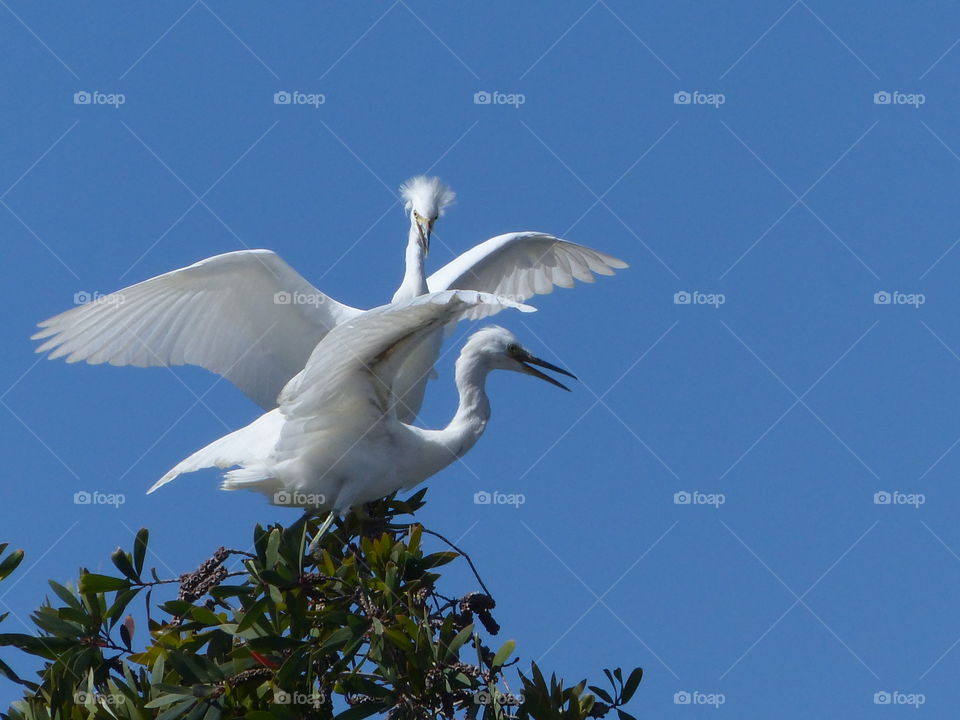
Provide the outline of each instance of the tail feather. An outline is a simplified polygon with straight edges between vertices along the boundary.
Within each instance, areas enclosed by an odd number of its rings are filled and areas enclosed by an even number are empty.
[[[233,490],[244,489],[258,491],[268,495],[278,492],[283,488],[282,483],[269,475],[269,471],[261,464],[257,464],[239,468],[225,473],[221,488],[225,490]]]
[[[168,483],[180,475],[211,467],[224,469],[253,462],[255,458],[263,458],[270,452],[278,437],[283,421],[282,416],[275,410],[260,417],[253,423],[218,439],[194,453],[176,465],[148,489],[147,494],[151,493]],[[228,477],[238,474],[242,477],[249,477],[255,474],[261,479],[266,479],[265,470],[261,460],[256,466],[227,473]],[[224,480],[224,489],[235,489],[228,484],[230,480]],[[244,484],[252,483],[252,480],[244,480]]]

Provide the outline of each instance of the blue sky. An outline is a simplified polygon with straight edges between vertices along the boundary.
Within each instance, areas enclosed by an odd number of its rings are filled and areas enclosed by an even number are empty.
[[[148,525],[158,571],[169,576],[194,567],[220,545],[246,547],[254,524],[296,519],[252,494],[223,494],[213,472],[184,477],[148,498],[143,491],[176,461],[258,413],[232,386],[197,368],[170,370],[75,366],[38,360],[28,339],[36,322],[71,306],[76,292],[108,292],[213,254],[249,247],[273,248],[323,291],[364,308],[387,302],[401,278],[406,222],[394,193],[404,178],[429,170],[452,184],[460,199],[436,228],[431,267],[495,233],[531,229],[554,233],[625,258],[632,268],[614,277],[537,299],[538,315],[498,317],[538,353],[580,376],[571,395],[511,373],[490,378],[493,422],[465,461],[434,477],[421,520],[469,549],[495,595],[504,636],[519,639],[519,655],[574,680],[612,666],[647,668],[632,710],[641,717],[869,716],[883,700],[914,702],[941,717],[958,703],[960,534],[953,511],[960,499],[960,312],[959,126],[960,8],[951,3],[728,3],[528,2],[261,3],[202,0],[135,6],[118,2],[63,4],[54,11],[22,0],[4,0],[0,12],[4,90],[0,95],[0,279],[6,289],[0,341],[0,446],[8,464],[0,493],[5,539],[29,553],[15,585],[0,590],[10,632],[44,599],[46,579],[70,580],[81,564],[109,570],[109,553]],[[423,422],[438,427],[452,415],[456,400],[451,374],[454,347],[428,393]],[[520,508],[473,504],[479,490],[524,494]],[[123,493],[121,507],[74,505],[74,492]],[[273,104],[278,91],[323,94],[318,106]],[[76,92],[123,94],[123,105],[73,103]],[[475,104],[477,92],[514,94],[515,104]],[[474,587],[463,570],[450,573],[451,587]]]

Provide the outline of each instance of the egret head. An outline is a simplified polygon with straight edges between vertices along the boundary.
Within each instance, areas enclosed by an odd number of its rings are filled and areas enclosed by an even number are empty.
[[[577,379],[573,374],[535,356],[522,346],[514,334],[504,328],[497,326],[487,326],[471,335],[462,353],[473,353],[483,358],[491,369],[502,369],[520,372],[537,377],[569,392],[569,388],[532,366],[538,366]]]
[[[401,195],[405,202],[405,210],[409,213],[412,226],[416,228],[421,248],[425,255],[429,250],[429,242],[433,227],[436,221],[443,213],[446,207],[453,203],[457,195],[437,177],[429,177],[421,175],[411,178],[402,184],[400,190]]]

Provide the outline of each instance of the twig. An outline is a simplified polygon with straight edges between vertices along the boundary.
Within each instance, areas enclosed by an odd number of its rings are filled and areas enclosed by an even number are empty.
[[[484,591],[488,596],[492,597],[492,595],[480,577],[478,572],[472,560],[468,554],[453,543],[448,539],[439,533],[425,528],[421,525],[421,532],[437,537],[459,554],[465,558],[477,580]]]

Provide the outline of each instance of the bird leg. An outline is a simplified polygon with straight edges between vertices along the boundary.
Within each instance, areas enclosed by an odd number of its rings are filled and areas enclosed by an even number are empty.
[[[307,553],[313,553],[316,549],[323,537],[336,517],[336,511],[331,509],[326,518],[307,548]]]

